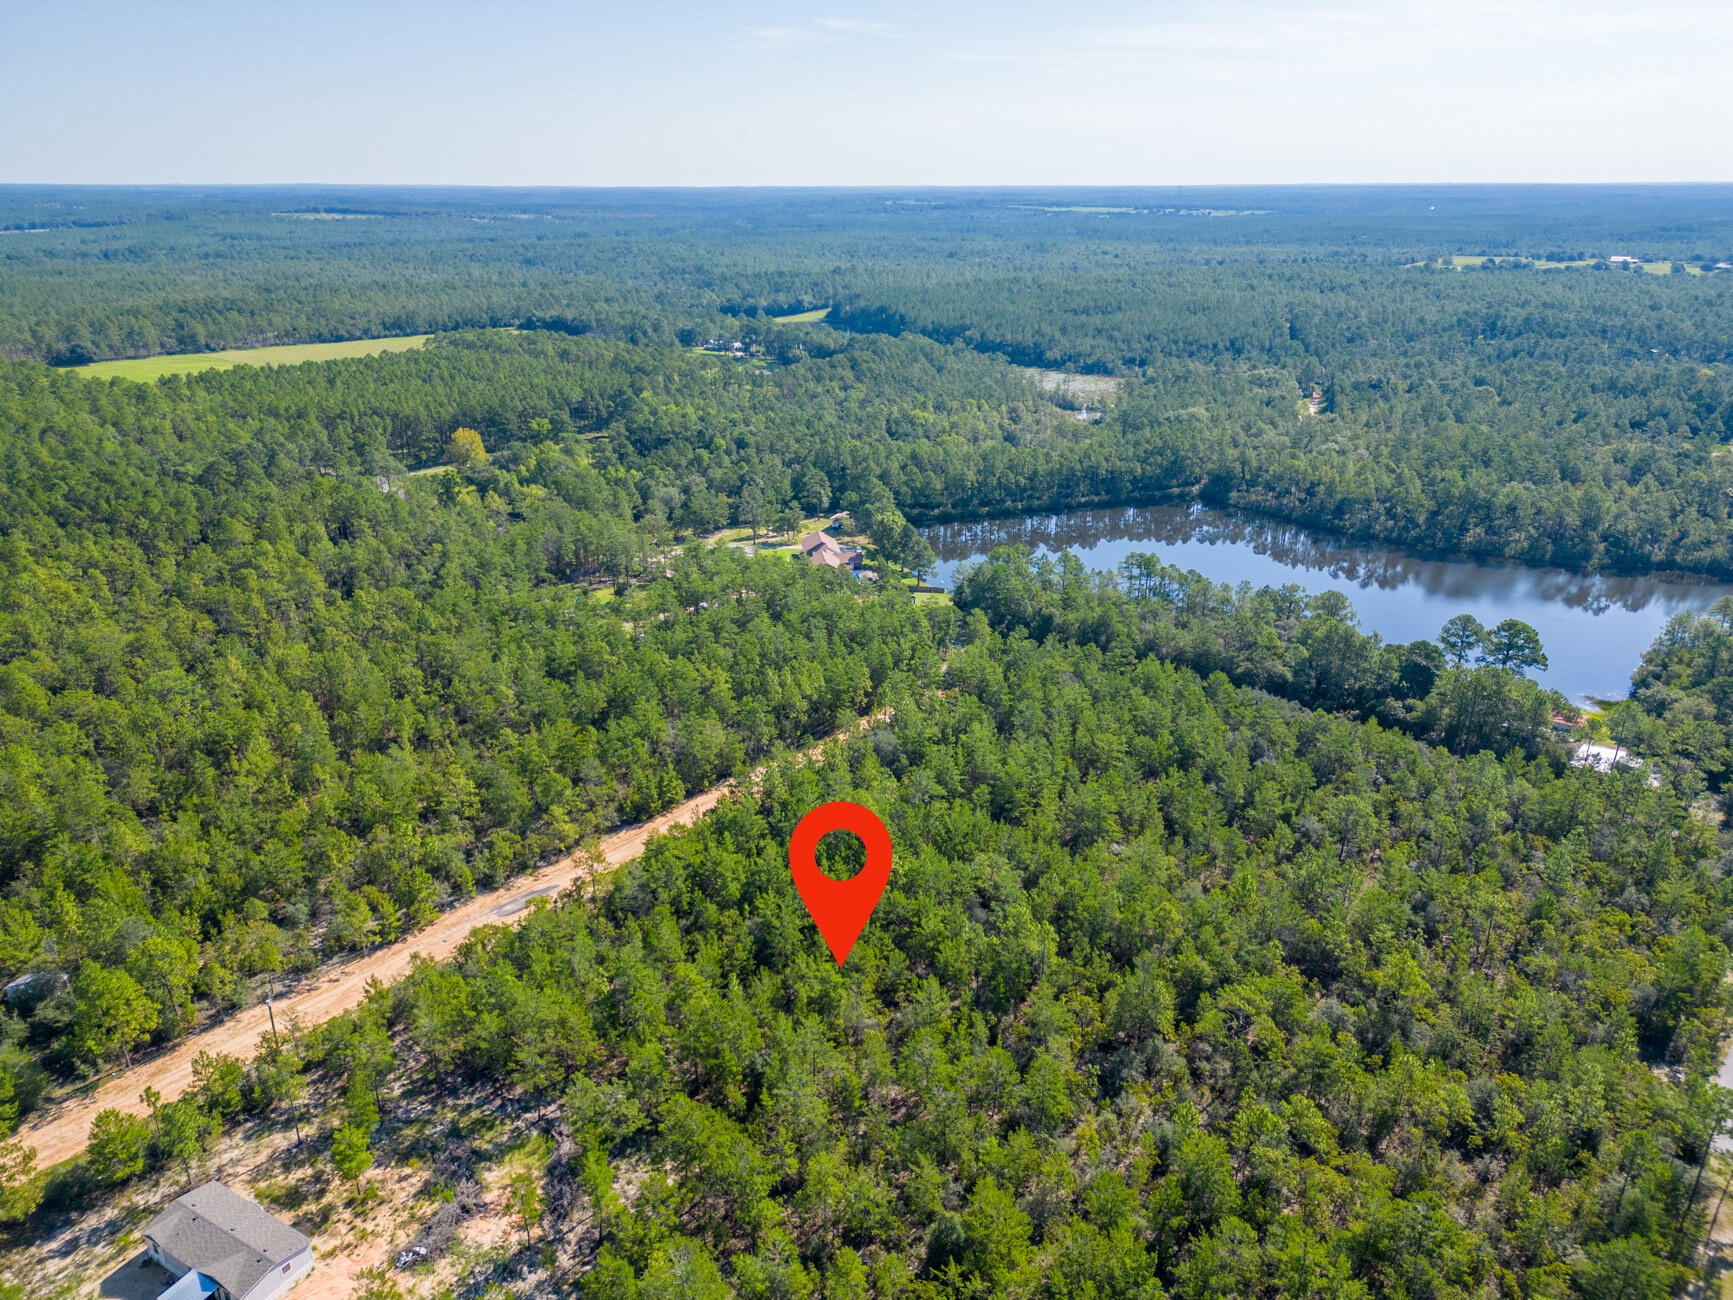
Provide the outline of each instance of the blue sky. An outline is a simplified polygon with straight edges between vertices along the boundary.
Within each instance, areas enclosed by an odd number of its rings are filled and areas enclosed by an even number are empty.
[[[998,3],[555,3],[527,0],[243,4],[148,0],[5,0],[0,5],[0,182],[287,182],[601,185],[1160,184],[1262,182],[1733,180],[1724,139],[1733,108],[1733,6],[1727,1],[1392,0]]]

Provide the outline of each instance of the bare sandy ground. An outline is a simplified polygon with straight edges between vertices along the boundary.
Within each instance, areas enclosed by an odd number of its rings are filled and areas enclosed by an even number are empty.
[[[371,980],[388,986],[407,974],[416,954],[437,961],[450,957],[476,927],[492,924],[515,925],[527,915],[532,897],[551,896],[640,856],[651,836],[694,823],[737,787],[732,779],[709,789],[649,821],[625,827],[495,891],[477,896],[406,939],[324,969],[313,981],[274,1001],[280,1027],[293,1015],[305,1026],[321,1023],[362,1003]],[[260,1039],[270,1028],[267,1008],[262,1004],[235,1014],[173,1045],[161,1054],[104,1079],[83,1095],[46,1109],[21,1129],[16,1138],[36,1150],[39,1167],[48,1167],[76,1156],[85,1147],[95,1114],[107,1108],[142,1115],[148,1112],[140,1097],[147,1086],[156,1089],[165,1101],[175,1100],[192,1087],[192,1063],[202,1052],[223,1053],[247,1062],[256,1054]],[[883,711],[857,723],[853,735],[888,715]],[[799,757],[822,760],[823,741],[803,752]]]

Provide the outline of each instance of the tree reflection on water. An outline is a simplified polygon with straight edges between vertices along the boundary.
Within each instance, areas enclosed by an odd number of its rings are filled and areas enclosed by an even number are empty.
[[[1733,588],[1684,575],[1627,575],[1581,574],[1555,568],[1533,568],[1510,562],[1427,558],[1410,552],[1343,539],[1234,512],[1210,508],[1160,505],[1077,510],[1064,513],[952,523],[923,530],[947,573],[959,562],[983,556],[998,545],[1022,545],[1049,550],[1092,551],[1106,544],[1125,543],[1124,554],[1142,548],[1184,548],[1188,555],[1162,555],[1167,562],[1198,568],[1216,581],[1270,581],[1266,573],[1236,573],[1235,552],[1258,556],[1295,572],[1291,580],[1315,587],[1317,574],[1361,588],[1395,589],[1412,586],[1439,600],[1543,602],[1599,614],[1615,607],[1635,612],[1659,600],[1671,608],[1702,608]],[[1198,547],[1225,548],[1206,565],[1188,553]]]
[[[1352,599],[1359,626],[1395,642],[1436,637],[1445,620],[1468,611],[1488,625],[1512,617],[1536,627],[1546,647],[1550,668],[1535,675],[1541,682],[1579,700],[1624,695],[1641,656],[1676,611],[1705,609],[1733,587],[1685,575],[1589,575],[1503,562],[1433,558],[1386,546],[1360,543],[1235,512],[1198,507],[1148,506],[1100,509],[951,524],[923,530],[940,561],[934,580],[949,587],[960,563],[981,558],[998,545],[1019,544],[1046,551],[1072,550],[1089,569],[1116,570],[1131,552],[1152,552],[1168,565],[1197,570],[1215,582],[1259,586],[1296,585],[1312,594],[1337,587]]]

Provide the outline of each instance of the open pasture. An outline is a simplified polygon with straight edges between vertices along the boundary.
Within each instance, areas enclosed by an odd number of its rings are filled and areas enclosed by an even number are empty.
[[[1543,259],[1530,259],[1535,269],[1546,270],[1562,268],[1581,268],[1595,266],[1593,260],[1555,261]],[[1655,275],[1667,275],[1672,273],[1672,263],[1666,260],[1641,262],[1636,269]],[[1467,255],[1452,255],[1450,263],[1458,269],[1482,266],[1488,260],[1485,256]],[[1699,275],[1704,273],[1702,267],[1683,263],[1686,274]],[[1509,256],[1496,256],[1489,259],[1502,265],[1520,260]]]
[[[416,335],[325,343],[298,344],[100,361],[72,368],[91,378],[124,378],[147,383],[167,375],[195,373],[239,365],[291,365],[311,361],[326,361],[423,347],[432,334]]]

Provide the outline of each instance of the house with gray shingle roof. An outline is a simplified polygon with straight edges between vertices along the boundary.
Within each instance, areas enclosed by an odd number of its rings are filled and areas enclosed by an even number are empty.
[[[311,1239],[219,1182],[211,1181],[177,1198],[143,1230],[149,1255],[178,1279],[157,1300],[269,1300],[290,1288],[312,1265]]]

